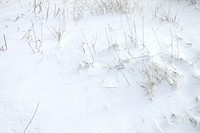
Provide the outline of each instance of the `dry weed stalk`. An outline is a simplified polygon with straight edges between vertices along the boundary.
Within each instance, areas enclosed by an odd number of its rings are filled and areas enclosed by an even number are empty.
[[[42,30],[43,25],[41,22],[40,37],[36,35],[39,35],[37,34],[38,32],[36,34],[35,25],[32,20],[31,23],[31,28],[29,28],[22,38],[22,40],[25,40],[28,44],[31,49],[31,50],[34,54],[37,53],[42,52],[42,51],[41,47],[42,49],[43,34],[43,28]],[[32,46],[34,43],[34,47]]]
[[[23,7],[20,0],[18,0],[19,6],[20,4],[21,9],[23,9]]]
[[[8,46],[7,46],[7,40],[6,40],[6,37],[5,34],[3,34],[4,46],[3,46],[0,48],[1,51],[5,51],[8,50]],[[5,46],[5,47],[4,47]]]
[[[84,39],[83,45],[86,44],[87,48],[88,49],[90,54],[92,58],[92,60],[93,64],[95,60],[94,55],[96,51],[95,50],[95,46],[97,42],[97,35],[95,38],[93,34],[93,42],[91,43],[88,42],[88,40],[85,35],[83,31],[81,30],[82,35]],[[86,50],[84,49],[83,48],[84,52],[84,54]]]
[[[32,116],[26,127],[23,132],[24,133],[26,133],[33,120],[34,119],[39,107],[39,103],[38,103]]]
[[[6,38],[5,33],[3,36],[4,38],[5,50],[9,49],[8,48]]]

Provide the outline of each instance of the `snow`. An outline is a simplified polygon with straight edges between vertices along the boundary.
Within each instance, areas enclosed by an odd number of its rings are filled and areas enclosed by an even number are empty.
[[[136,4],[136,10],[132,13],[125,14],[107,13],[101,15],[89,12],[87,8],[79,11],[83,13],[77,21],[73,16],[73,9],[74,1],[64,1],[60,0],[56,1],[49,0],[45,1],[41,0],[30,1],[20,0],[2,0],[0,3],[0,37],[0,81],[0,133],[16,133],[20,132],[35,133],[133,133],[175,133],[179,132],[186,133],[197,133],[200,129],[200,62],[199,58],[200,50],[199,40],[200,32],[200,8],[199,3],[193,4],[189,1],[155,0],[143,0]],[[6,50],[5,41],[2,36],[5,35],[7,44]],[[34,10],[34,2],[39,5]],[[31,119],[35,112],[35,116]]]

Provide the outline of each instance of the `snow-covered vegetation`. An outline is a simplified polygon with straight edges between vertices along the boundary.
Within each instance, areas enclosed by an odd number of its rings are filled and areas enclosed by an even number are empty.
[[[200,2],[197,0],[55,0],[0,0],[0,74],[0,133],[103,133],[198,133],[200,129],[200,44],[199,38],[200,34]]]

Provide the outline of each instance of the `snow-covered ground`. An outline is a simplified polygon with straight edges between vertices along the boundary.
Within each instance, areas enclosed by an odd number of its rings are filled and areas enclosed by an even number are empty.
[[[104,0],[97,2],[97,0],[59,0],[55,1],[51,0],[0,0],[0,100],[0,133],[122,133],[198,133],[200,130],[200,39],[200,2],[192,0],[141,0],[137,1],[121,0],[111,3],[117,0]]]

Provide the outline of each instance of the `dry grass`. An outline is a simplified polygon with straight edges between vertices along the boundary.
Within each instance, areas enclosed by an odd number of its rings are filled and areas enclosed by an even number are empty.
[[[136,9],[138,6],[138,1],[130,0],[108,0],[110,1],[106,0],[91,0],[89,4],[88,2],[88,7],[91,13],[94,14],[101,15],[110,13],[113,14],[122,14],[133,13]]]
[[[141,4],[139,1],[139,0],[103,0],[76,0],[72,3],[73,9],[72,14],[75,21],[77,21],[83,18],[84,16],[84,14],[89,13],[93,15],[97,15],[112,14],[130,14],[137,10],[141,10]]]
[[[165,6],[166,6],[164,1],[163,3],[162,3],[158,3],[153,10],[153,14],[152,12],[154,18],[157,20],[161,21],[162,22],[168,22],[176,24],[178,24],[177,16],[178,12],[171,12],[171,8],[169,4],[167,9]]]
[[[163,67],[163,66],[156,63],[150,62],[151,63],[147,66],[146,70],[143,70],[143,72],[145,76],[146,80],[145,81],[141,86],[146,89],[147,93],[150,97],[150,98],[152,101],[154,96],[153,92],[153,88],[158,85],[163,81],[167,81],[169,85],[175,88],[177,87],[177,82],[179,75],[176,71],[167,67]]]

